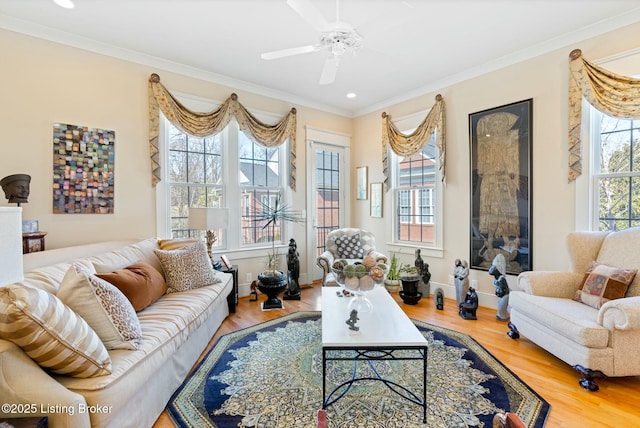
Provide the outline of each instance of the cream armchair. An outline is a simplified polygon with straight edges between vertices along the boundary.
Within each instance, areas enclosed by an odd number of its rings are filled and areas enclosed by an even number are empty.
[[[375,238],[373,234],[367,231],[357,228],[344,228],[331,231],[326,238],[325,252],[318,257],[316,263],[323,271],[323,286],[337,286],[331,267],[336,259],[361,259],[367,254],[372,255],[379,262],[387,263],[387,256],[377,251],[375,247]]]
[[[571,258],[571,272],[536,271],[524,272],[518,276],[517,284],[518,290],[511,291],[509,305],[510,313],[509,336],[516,340],[521,334],[572,366],[585,377],[580,380],[580,385],[591,391],[599,389],[594,378],[607,377],[640,376],[640,359],[637,355],[640,348],[640,274],[636,274],[622,298],[601,301],[593,306],[573,299],[583,283],[597,273],[603,282],[600,270],[588,273],[592,261],[603,265],[630,270],[640,269],[640,226],[617,232],[575,232],[568,235],[567,242]],[[605,282],[604,294],[607,298],[607,290],[614,289],[611,282]],[[592,293],[582,300],[592,299]],[[633,276],[629,272],[626,283]]]

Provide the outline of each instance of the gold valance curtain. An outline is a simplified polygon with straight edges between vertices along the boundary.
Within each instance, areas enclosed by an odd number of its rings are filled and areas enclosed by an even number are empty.
[[[640,119],[640,79],[619,75],[607,70],[592,63],[583,58],[581,50],[577,49],[570,52],[569,105],[569,131],[568,135],[569,163],[569,182],[574,181],[581,173],[581,137],[580,133],[582,114],[582,96],[597,109],[605,114],[616,117],[636,119]]]
[[[436,144],[439,151],[440,168],[442,176],[442,181],[445,182],[445,144],[446,140],[445,135],[445,104],[442,96],[439,93],[436,97],[436,102],[420,125],[410,134],[402,134],[391,121],[391,117],[385,113],[382,113],[382,153],[385,190],[389,190],[388,163],[388,146],[396,154],[402,156],[410,156],[420,151],[430,140],[434,131],[437,129],[436,138]]]
[[[151,156],[152,176],[153,186],[161,180],[159,161],[158,139],[159,135],[159,112],[162,111],[166,118],[183,131],[193,136],[202,137],[213,135],[223,130],[231,120],[232,116],[236,118],[240,129],[254,142],[263,146],[270,147],[278,146],[290,139],[289,185],[294,191],[296,187],[296,109],[294,108],[276,124],[271,125],[263,123],[250,113],[237,99],[237,95],[233,94],[216,110],[209,112],[193,112],[180,103],[160,82],[160,77],[155,73],[150,76],[148,85],[149,107],[149,140]]]

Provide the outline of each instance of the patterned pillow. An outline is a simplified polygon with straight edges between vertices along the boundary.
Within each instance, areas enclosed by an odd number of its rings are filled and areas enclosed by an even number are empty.
[[[179,292],[221,282],[217,277],[212,267],[205,245],[201,240],[196,243],[176,250],[167,251],[158,249],[154,250],[159,259],[164,270],[168,289],[167,293]]]
[[[343,236],[336,238],[337,251],[341,258],[356,259],[361,259],[365,256],[361,243],[360,236],[359,234],[355,234],[350,236]]]
[[[132,305],[123,293],[110,283],[98,277],[79,264],[73,263],[65,275],[59,288],[57,295],[60,299],[79,315],[84,318],[95,331],[103,342],[107,349],[121,349],[136,350],[142,341],[142,329],[138,318]]]
[[[589,266],[582,285],[576,292],[575,300],[581,302],[598,309],[605,303],[610,300],[618,299],[624,297],[637,272],[637,269],[627,269],[617,268],[601,264],[592,261]]]
[[[83,318],[79,316],[54,295],[39,289],[12,284],[4,287],[0,287],[0,337],[10,341],[21,347],[39,365],[56,373],[74,377],[85,378],[111,374],[112,363],[109,354],[98,336]]]
[[[167,290],[167,286],[161,273],[152,266],[141,260],[133,264],[117,271],[106,273],[97,273],[96,276],[109,282],[121,291],[132,304],[136,312],[141,310],[158,300]]]

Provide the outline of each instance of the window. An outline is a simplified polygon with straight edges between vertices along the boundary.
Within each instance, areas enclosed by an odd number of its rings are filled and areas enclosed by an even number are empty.
[[[438,151],[435,144],[435,134],[427,145],[419,152],[413,155],[402,157],[391,154],[393,169],[393,177],[392,184],[395,206],[392,212],[395,216],[394,241],[398,243],[423,243],[429,246],[436,246],[440,243],[436,212],[440,179],[438,160]]]
[[[232,120],[225,130],[212,137],[199,138],[188,135],[163,118],[165,152],[163,166],[165,196],[159,198],[158,204],[166,204],[165,233],[175,238],[184,237],[202,237],[205,232],[188,229],[189,207],[225,207],[229,209],[229,226],[227,230],[214,231],[219,238],[213,248],[237,249],[263,246],[267,242],[271,242],[271,236],[268,230],[263,228],[264,222],[255,220],[265,205],[271,205],[278,195],[286,196],[283,181],[283,169],[286,144],[272,148],[266,148],[252,142],[238,127],[237,123]],[[281,241],[282,230],[276,230],[276,241]],[[159,230],[164,229],[160,224],[163,219],[159,218]]]
[[[220,133],[214,137],[200,138],[187,135],[166,120],[167,160],[165,169],[170,217],[170,229],[173,237],[178,238],[197,236],[205,232],[189,230],[188,223],[189,207],[223,207],[222,154],[222,143]],[[220,242],[216,242],[215,246],[220,246]]]
[[[600,112],[592,107],[592,122],[591,169],[592,217],[595,221],[592,227],[594,230],[613,231],[640,225],[640,120],[623,119],[610,116]]]

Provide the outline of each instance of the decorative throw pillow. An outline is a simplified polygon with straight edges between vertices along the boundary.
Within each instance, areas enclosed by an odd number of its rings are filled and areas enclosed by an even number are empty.
[[[83,318],[79,316],[54,295],[39,289],[13,284],[0,288],[0,337],[10,341],[21,347],[29,356],[41,366],[59,374],[82,378],[110,375],[112,366],[109,354],[98,336]]]
[[[74,262],[65,275],[59,288],[57,295],[60,299],[79,315],[84,318],[95,331],[103,342],[107,349],[120,349],[137,350],[142,338],[142,329],[138,318],[132,305],[122,292],[105,280],[101,279],[81,265]]]
[[[360,234],[355,234],[350,236],[343,236],[336,238],[337,251],[341,258],[356,259],[362,259],[364,256],[364,250],[361,245]]]
[[[624,297],[628,288],[637,274],[637,269],[627,269],[617,268],[594,262],[591,262],[582,285],[580,289],[576,291],[575,300],[581,302],[598,309],[605,303],[610,300],[618,299]]]
[[[136,312],[141,310],[158,300],[167,290],[167,286],[161,273],[152,266],[142,260],[122,269],[108,273],[97,273],[96,276],[112,284],[122,292],[132,304]]]
[[[182,248],[193,244],[199,242],[199,239],[183,238],[176,238],[174,239],[158,239],[158,245],[159,249],[164,250],[174,250]]]
[[[168,289],[167,293],[179,292],[221,282],[217,277],[212,267],[205,245],[201,240],[184,248],[170,251],[160,250],[154,250],[160,261],[165,274]]]

